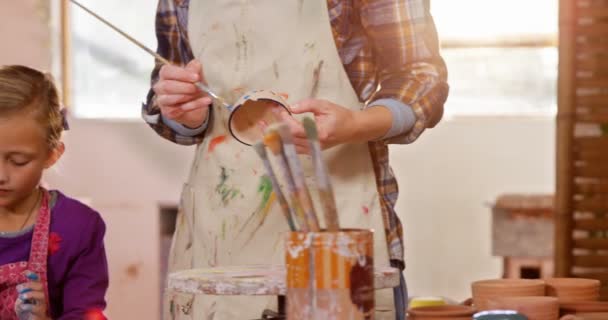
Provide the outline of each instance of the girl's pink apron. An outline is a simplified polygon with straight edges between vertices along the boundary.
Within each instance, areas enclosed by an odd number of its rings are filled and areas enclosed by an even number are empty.
[[[5,320],[18,320],[14,307],[18,296],[16,286],[20,284],[29,281],[23,273],[27,270],[36,273],[39,277],[44,286],[45,290],[47,305],[48,306],[47,267],[48,245],[48,240],[50,224],[50,218],[49,197],[48,192],[43,190],[42,201],[38,217],[34,229],[31,248],[29,257],[29,261],[22,261],[0,266],[0,319]]]

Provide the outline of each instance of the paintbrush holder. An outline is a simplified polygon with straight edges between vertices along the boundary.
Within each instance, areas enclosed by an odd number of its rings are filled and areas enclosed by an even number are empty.
[[[231,110],[228,122],[228,127],[231,135],[240,142],[246,145],[252,145],[263,138],[263,129],[259,127],[261,122],[270,125],[280,121],[272,109],[277,107],[285,109],[290,115],[291,113],[288,104],[282,96],[272,91],[266,90],[255,90],[247,93],[240,97]]]
[[[373,319],[375,302],[374,291],[373,230],[353,229],[346,229],[336,232],[290,232],[286,234],[285,248],[287,276],[287,320],[334,319],[343,320],[364,319]]]

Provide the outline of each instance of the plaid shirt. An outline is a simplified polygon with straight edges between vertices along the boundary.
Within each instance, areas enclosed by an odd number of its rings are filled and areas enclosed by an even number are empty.
[[[380,99],[395,99],[412,108],[417,119],[412,129],[401,136],[369,143],[381,199],[389,252],[392,262],[404,268],[404,253],[402,225],[394,209],[398,194],[397,182],[389,165],[388,143],[411,143],[427,128],[434,127],[442,117],[444,103],[448,94],[447,72],[443,61],[439,54],[437,37],[433,21],[428,11],[428,1],[422,0],[327,0],[333,35],[343,63],[350,80],[361,101],[367,104]],[[187,32],[189,0],[159,0],[156,19],[156,29],[158,41],[158,53],[176,65],[184,65],[194,58],[190,47]],[[205,132],[193,137],[179,135],[159,119],[160,110],[155,102],[155,93],[151,89],[141,115],[159,135],[176,143],[187,145],[198,144],[203,140]],[[161,65],[157,63],[152,73],[152,84],[156,83]]]

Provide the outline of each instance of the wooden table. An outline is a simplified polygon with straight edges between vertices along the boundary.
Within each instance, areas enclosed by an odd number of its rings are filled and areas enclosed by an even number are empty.
[[[250,266],[241,266],[186,270],[173,273],[168,276],[168,290],[181,293],[190,294],[223,295],[247,295],[252,296],[269,295],[278,296],[279,312],[265,310],[261,319],[284,319],[285,296],[287,292],[286,283],[286,271],[283,265],[252,265]],[[374,286],[376,290],[381,289],[399,287],[400,279],[399,269],[386,267],[384,268],[375,268]]]

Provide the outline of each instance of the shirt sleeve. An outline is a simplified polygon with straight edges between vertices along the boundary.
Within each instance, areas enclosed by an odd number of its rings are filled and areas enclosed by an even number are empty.
[[[61,320],[81,320],[87,315],[95,313],[103,318],[103,311],[106,307],[105,295],[109,284],[108,269],[107,261],[104,244],[105,229],[105,224],[97,213],[87,226],[82,229],[80,243],[80,251],[69,266],[69,270],[66,274],[63,290],[63,313],[56,319]]]
[[[444,105],[448,92],[446,65],[440,55],[437,34],[427,1],[421,0],[360,0],[360,15],[362,24],[372,46],[378,65],[378,89],[365,101],[369,107],[378,106],[387,107],[393,115],[393,125],[383,140],[387,143],[410,143],[416,140],[425,129],[434,127],[442,118]]]
[[[157,10],[155,23],[155,27],[158,44],[157,53],[171,62],[176,65],[185,65],[194,58],[192,52],[188,39],[187,30],[188,20],[188,1],[166,0],[159,0]],[[142,117],[147,124],[158,134],[162,137],[175,143],[183,145],[192,145],[200,143],[203,139],[206,131],[206,124],[198,128],[193,129],[187,128],[178,123],[162,118],[154,90],[150,89],[147,96],[146,101],[142,106]],[[162,64],[157,61],[151,75],[151,88],[155,85],[159,77],[159,72]]]

